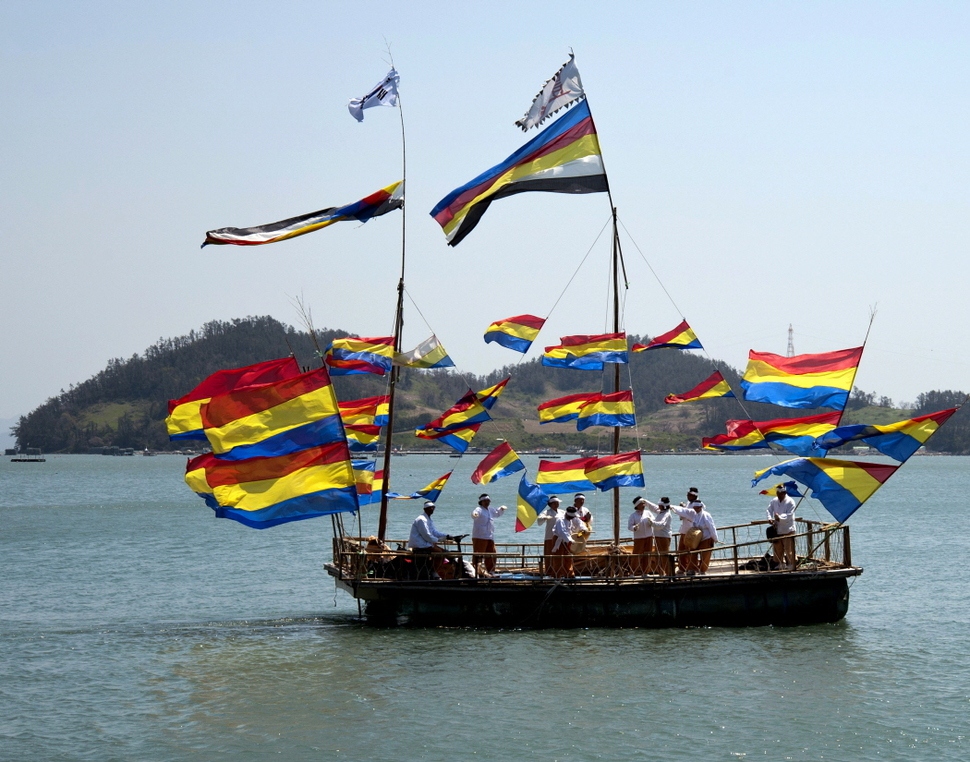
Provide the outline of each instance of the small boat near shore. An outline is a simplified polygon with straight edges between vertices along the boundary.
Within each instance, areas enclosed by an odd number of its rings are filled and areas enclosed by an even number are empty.
[[[16,463],[41,463],[46,462],[46,458],[43,457],[41,449],[39,448],[26,447],[11,458],[9,462]]]

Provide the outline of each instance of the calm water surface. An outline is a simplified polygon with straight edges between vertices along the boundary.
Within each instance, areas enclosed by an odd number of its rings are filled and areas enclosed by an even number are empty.
[[[356,602],[335,587],[322,568],[330,556],[331,520],[319,519],[258,531],[218,519],[182,483],[183,458],[53,456],[44,464],[0,464],[0,760],[210,760],[229,756],[240,760],[507,759],[822,760],[965,760],[970,758],[970,518],[965,497],[970,491],[970,460],[963,458],[915,458],[852,519],[853,560],[867,571],[853,583],[849,616],[840,624],[798,628],[577,631],[371,630],[358,625]],[[680,498],[695,484],[721,526],[761,517],[767,501],[748,486],[752,472],[775,461],[764,457],[646,457],[647,496]],[[456,468],[434,519],[445,532],[466,533],[479,489],[467,479],[477,460],[413,455],[394,459],[396,487],[411,491]],[[389,534],[403,537],[420,504],[395,504]],[[515,478],[489,485],[495,501],[514,505]],[[609,535],[606,498],[593,497],[599,537]],[[514,536],[511,512],[498,521],[500,542]],[[364,515],[364,532],[375,532],[375,513]],[[805,518],[827,518],[820,508],[804,507]]]

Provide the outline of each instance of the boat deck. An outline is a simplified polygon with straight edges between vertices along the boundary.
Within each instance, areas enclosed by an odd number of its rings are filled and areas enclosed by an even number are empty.
[[[375,537],[334,537],[334,562],[327,565],[328,572],[339,580],[354,584],[408,581],[433,585],[453,581],[502,584],[556,580],[574,582],[668,581],[696,577],[714,578],[743,577],[843,570],[862,571],[852,568],[848,527],[799,519],[799,531],[795,537],[797,564],[795,569],[779,569],[773,561],[771,542],[763,536],[767,521],[723,528],[720,532],[722,540],[710,553],[710,564],[704,571],[692,567],[688,553],[673,550],[662,558],[657,552],[635,557],[632,552],[632,538],[621,538],[619,546],[604,540],[589,542],[583,550],[571,556],[572,574],[565,574],[552,557],[545,557],[543,546],[537,543],[504,543],[496,545],[494,575],[484,574],[481,558],[474,559],[467,544],[441,543],[442,552],[432,555],[434,573],[423,573],[403,541],[390,541],[381,546]],[[679,547],[679,537],[674,536],[672,548]]]

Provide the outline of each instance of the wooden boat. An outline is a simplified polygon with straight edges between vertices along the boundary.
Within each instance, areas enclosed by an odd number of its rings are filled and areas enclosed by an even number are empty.
[[[497,545],[496,578],[447,577],[468,558],[461,551],[448,548],[437,564],[442,579],[414,580],[410,553],[403,542],[388,543],[399,550],[380,549],[372,538],[334,536],[333,561],[325,566],[338,587],[358,600],[367,623],[377,625],[528,627],[645,627],[797,625],[837,622],[847,614],[849,599],[849,580],[864,571],[852,565],[849,526],[827,525],[801,519],[796,542],[798,562],[796,570],[772,571],[769,567],[770,543],[764,539],[765,521],[721,529],[730,542],[717,546],[707,574],[634,574],[632,541],[625,537],[616,550],[609,541],[589,542],[586,553],[573,557],[577,577],[559,580],[548,575],[541,543],[510,543]]]
[[[497,545],[496,576],[469,575],[461,546],[438,554],[436,579],[416,579],[414,560],[405,542],[386,538],[389,483],[391,479],[390,447],[385,447],[384,476],[377,533],[374,537],[347,536],[341,516],[334,516],[333,561],[325,566],[338,587],[356,599],[368,624],[393,624],[528,627],[636,626],[641,627],[787,625],[836,622],[848,612],[849,579],[863,572],[851,562],[848,526],[803,521],[796,539],[798,560],[795,570],[771,570],[771,545],[764,535],[766,521],[729,527],[721,533],[731,539],[715,549],[711,565],[704,574],[675,572],[681,559],[648,557],[633,565],[632,539],[620,537],[620,488],[612,487],[612,539],[588,543],[584,553],[574,556],[575,577],[557,579],[546,565],[542,542]],[[603,184],[612,210],[611,276],[613,336],[622,332],[620,283],[626,280],[616,209],[607,183]],[[405,272],[402,234],[401,270],[394,330],[395,350],[400,352]],[[619,361],[612,360],[612,369],[603,368],[614,393],[621,391]],[[399,369],[395,368],[389,378],[390,422],[394,417],[394,397]],[[612,454],[619,454],[620,429],[613,427]],[[663,574],[640,574],[637,570],[645,567],[664,570]]]

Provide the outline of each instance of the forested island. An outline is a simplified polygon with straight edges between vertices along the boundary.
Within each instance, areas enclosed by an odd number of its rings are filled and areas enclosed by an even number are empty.
[[[184,444],[169,442],[164,425],[168,401],[185,395],[210,373],[292,354],[306,368],[320,366],[319,349],[325,349],[333,338],[355,334],[341,329],[317,330],[314,336],[268,317],[252,317],[212,322],[182,337],[161,339],[140,354],[110,361],[103,371],[52,398],[18,420],[11,430],[19,447],[38,447],[49,453],[85,453],[109,446],[159,451],[180,449]],[[445,370],[429,371],[404,369],[398,391],[394,446],[442,449],[442,445],[415,438],[412,430],[437,416],[468,390],[488,387],[510,374],[514,377],[492,412],[494,418],[477,444],[487,451],[498,437],[506,438],[518,449],[608,449],[612,430],[594,427],[580,434],[572,423],[539,426],[535,406],[549,399],[574,393],[598,391],[606,374],[548,368],[537,359],[497,369],[482,377]],[[629,365],[621,366],[622,384],[632,386],[637,408],[638,427],[623,430],[624,445],[657,452],[697,450],[703,437],[723,433],[725,420],[751,417],[756,420],[814,414],[817,410],[793,410],[780,415],[777,407],[745,402],[746,416],[736,399],[715,399],[680,405],[665,405],[666,394],[688,391],[713,372],[710,359],[674,349],[631,354]],[[889,398],[853,389],[844,423],[888,423],[961,404],[966,396],[962,391],[929,391],[919,395],[913,407],[897,409]],[[970,414],[961,409],[928,443],[929,452],[970,454]],[[333,378],[339,399],[351,399],[385,393],[386,378],[360,375]],[[717,365],[734,389],[738,389],[739,371],[718,360]]]

